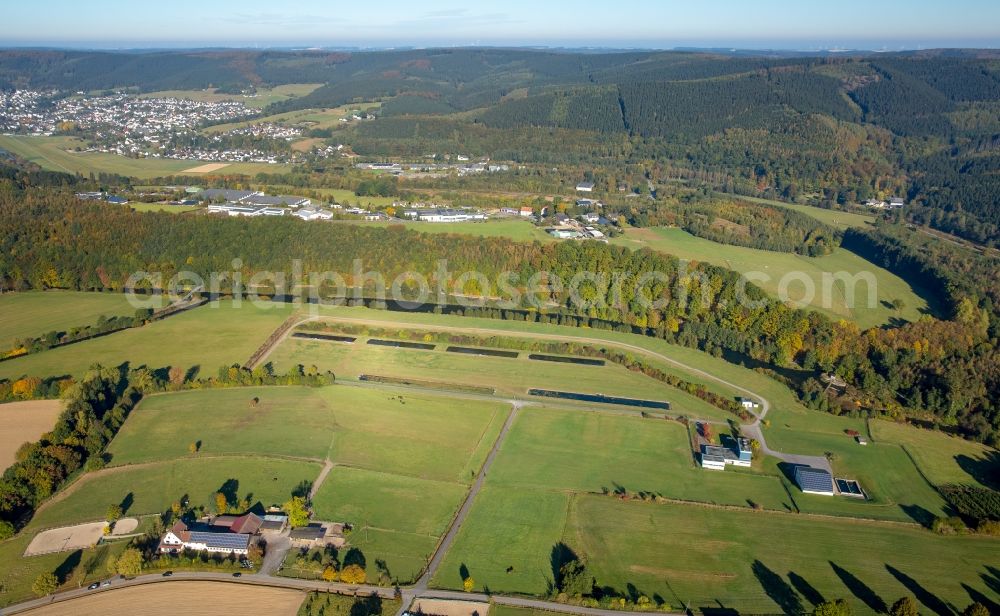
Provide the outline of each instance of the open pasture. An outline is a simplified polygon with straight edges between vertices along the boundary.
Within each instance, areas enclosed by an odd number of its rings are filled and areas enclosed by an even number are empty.
[[[870,497],[868,501],[801,494],[791,488],[802,511],[890,519],[912,522],[927,523],[930,517],[944,515],[945,502],[938,492],[922,477],[910,458],[899,445],[889,442],[873,442],[866,446],[859,445],[845,430],[854,430],[862,434],[867,433],[863,420],[844,418],[817,411],[794,411],[785,407],[778,407],[769,414],[771,426],[765,429],[765,436],[770,447],[786,452],[814,455],[830,454],[834,472],[838,477],[857,479]]]
[[[82,375],[94,362],[113,367],[127,361],[134,368],[144,365],[154,369],[178,366],[185,370],[198,366],[203,376],[214,374],[220,366],[245,362],[271,332],[292,313],[290,305],[268,304],[266,308],[258,308],[246,301],[238,310],[231,301],[221,301],[216,305],[208,304],[152,323],[143,327],[128,330],[0,363],[0,378],[17,378],[23,375],[41,376]],[[120,298],[124,305],[124,296],[110,296]]]
[[[786,511],[794,506],[777,477],[744,470],[710,471],[696,466],[685,427],[678,422],[593,412],[570,411],[530,407],[522,410],[496,459],[488,480],[490,485],[593,493],[642,492],[667,498],[747,507],[751,501],[769,509]]]
[[[423,479],[467,483],[482,464],[501,427],[509,409],[505,403],[446,397],[408,391],[394,393],[382,390],[345,386],[334,386],[317,390],[334,410],[336,424],[329,458],[336,463],[367,470],[411,476]]]
[[[870,423],[873,440],[900,445],[915,462],[917,466],[930,482],[936,485],[959,484],[991,486],[990,477],[999,477],[997,469],[1000,464],[1000,452],[985,445],[936,431],[919,429],[905,424],[886,421],[874,420]]]
[[[281,102],[307,95],[323,84],[284,84],[269,88],[258,88],[252,95],[219,93],[214,87],[202,90],[176,90],[158,91],[140,95],[140,98],[176,98],[201,102],[239,101],[250,107],[260,109],[277,102]]]
[[[322,460],[327,455],[336,424],[335,411],[315,389],[300,387],[255,387],[187,391],[149,396],[134,410],[109,447],[113,465],[201,456],[233,454],[306,458]],[[198,453],[190,453],[190,443],[197,443]]]
[[[104,519],[109,505],[122,504],[123,513],[130,516],[160,513],[170,508],[171,504],[186,497],[191,506],[204,506],[214,512],[215,493],[222,491],[234,500],[249,497],[251,506],[257,503],[266,506],[283,503],[290,498],[292,491],[316,479],[323,465],[318,463],[267,458],[229,457],[204,457],[111,468],[86,474],[43,505],[24,532],[49,527],[67,525]]]
[[[753,273],[750,281],[771,295],[778,296],[783,278],[787,277],[787,299],[794,301],[810,299],[807,306],[836,319],[854,320],[862,329],[882,325],[893,319],[916,320],[934,308],[901,278],[849,251],[839,248],[829,255],[814,257],[721,244],[694,236],[679,228],[653,228],[632,228],[611,242],[633,248],[646,247],[687,260],[705,262],[737,271],[743,274]],[[835,274],[840,271],[852,277],[869,272],[875,281],[873,306],[869,305],[869,285],[862,280],[854,285],[854,302],[850,301],[843,281],[837,281],[828,294],[824,292],[824,274]],[[904,307],[898,312],[887,305],[895,299],[903,300]],[[804,279],[811,280],[814,296],[809,298],[805,290]]]
[[[63,407],[62,401],[57,400],[34,400],[0,404],[0,469],[5,469],[15,462],[16,451],[23,443],[36,441],[45,433],[53,429]]]
[[[961,610],[980,594],[996,602],[1000,541],[974,536],[940,537],[923,529],[786,515],[619,501],[595,496],[579,496],[572,503],[564,541],[584,559],[598,583],[624,591],[633,584],[637,592],[677,608],[689,603],[692,608],[734,608],[746,613],[807,612],[820,599],[847,598],[857,615],[882,612],[902,595],[914,596],[923,603],[922,613],[939,613],[946,601]],[[492,578],[503,576],[503,572],[478,573],[477,580],[492,585]]]
[[[463,580],[461,574],[464,567],[476,582],[477,591],[487,586],[493,592],[539,595],[548,593],[552,578],[551,549],[562,540],[570,495],[563,492],[533,489],[492,486],[488,484],[478,495],[466,520],[431,583],[435,587],[461,589]]]
[[[51,331],[65,331],[71,328],[95,324],[100,316],[127,316],[135,313],[135,308],[130,306],[123,294],[51,290],[47,291],[32,291],[0,294],[0,345],[4,350],[12,348],[16,339],[40,336]]]
[[[401,581],[415,580],[430,558],[441,536],[446,530],[466,494],[467,486],[459,483],[428,480],[345,467],[335,467],[314,497],[314,506],[317,519],[348,522],[354,527],[348,538],[350,547],[361,551],[369,563],[378,558],[386,562],[390,575]]]

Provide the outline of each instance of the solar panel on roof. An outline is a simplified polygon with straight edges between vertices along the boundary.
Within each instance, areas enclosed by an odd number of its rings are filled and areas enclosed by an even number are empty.
[[[822,492],[833,492],[833,487],[832,477],[826,470],[804,467],[800,467],[796,469],[796,480],[802,490]]]
[[[190,543],[204,543],[207,547],[226,548],[234,550],[239,549],[246,549],[248,541],[247,535],[239,534],[223,533],[195,532],[190,533]]]

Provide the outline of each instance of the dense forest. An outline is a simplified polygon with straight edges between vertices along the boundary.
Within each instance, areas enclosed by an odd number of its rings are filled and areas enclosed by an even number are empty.
[[[821,372],[835,372],[851,385],[844,398],[820,405],[839,412],[910,413],[959,428],[972,437],[996,443],[1000,418],[995,402],[1000,392],[1000,359],[997,352],[995,290],[978,285],[978,266],[945,252],[923,250],[903,236],[896,250],[879,235],[855,233],[852,241],[865,244],[875,262],[922,263],[927,276],[938,276],[953,318],[947,321],[929,318],[894,329],[860,331],[850,322],[833,323],[818,313],[794,309],[771,299],[731,271],[703,264],[688,272],[676,258],[646,250],[635,251],[594,242],[520,243],[505,239],[417,233],[398,226],[386,228],[312,224],[293,219],[245,220],[132,212],[129,208],[77,202],[68,192],[27,187],[8,181],[0,196],[0,284],[4,289],[53,288],[120,290],[134,271],[163,272],[164,280],[184,269],[208,278],[211,272],[229,272],[236,258],[245,280],[260,271],[283,272],[291,279],[294,258],[299,260],[304,273],[335,271],[342,275],[347,286],[362,286],[366,295],[377,290],[377,279],[362,272],[380,272],[387,284],[408,271],[426,277],[434,287],[441,282],[437,261],[446,255],[453,276],[473,270],[485,275],[490,289],[470,278],[451,292],[485,296],[527,309],[516,316],[579,325],[616,323],[628,329],[794,376],[806,401],[815,401],[815,384]],[[586,276],[586,272],[606,273],[605,278]],[[360,259],[364,270],[355,270],[354,259]],[[557,285],[555,279],[582,283]]]

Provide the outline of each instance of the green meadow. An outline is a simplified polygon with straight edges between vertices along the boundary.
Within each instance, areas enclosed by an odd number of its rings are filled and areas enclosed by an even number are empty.
[[[198,366],[202,376],[214,375],[221,366],[245,362],[275,328],[291,314],[291,306],[269,303],[266,308],[258,308],[245,301],[237,310],[230,301],[221,301],[216,305],[208,304],[140,327],[18,358],[0,363],[0,378],[17,378],[24,375],[41,376],[82,375],[94,362],[113,367],[127,362],[134,368],[144,365],[156,369],[177,365],[185,370]]]
[[[54,290],[0,294],[0,344],[5,350],[12,347],[17,339],[40,336],[51,331],[66,331],[75,327],[94,325],[100,316],[132,316],[136,310],[128,304],[124,295],[116,293],[94,293]]]
[[[638,249],[644,247],[673,255],[681,259],[709,263],[750,275],[749,281],[777,297],[784,281],[785,296],[791,301],[800,302],[833,318],[852,320],[863,328],[879,326],[896,319],[914,321],[933,309],[917,291],[896,275],[867,261],[854,253],[841,248],[826,256],[813,257],[727,245],[696,237],[679,228],[629,228],[624,235],[611,241],[616,244]],[[854,285],[854,298],[852,303],[843,281],[837,281],[824,292],[824,277],[841,272],[852,277],[869,272],[875,284],[872,290],[862,279]],[[897,312],[887,304],[897,299],[902,300],[903,308]],[[810,281],[813,293],[809,294],[805,280]]]

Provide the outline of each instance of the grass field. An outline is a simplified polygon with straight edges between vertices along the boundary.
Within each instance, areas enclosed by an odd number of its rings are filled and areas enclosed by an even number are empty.
[[[208,455],[233,454],[253,454],[265,456],[291,456],[321,460],[326,458],[336,424],[335,411],[315,389],[299,387],[259,387],[189,391],[151,396],[144,399],[116,436],[108,450],[114,465]],[[200,442],[200,453],[192,455],[187,448],[191,442]],[[253,398],[258,398],[260,402],[250,405]]]
[[[131,202],[127,205],[137,212],[165,212],[177,214],[199,210],[198,206],[175,205],[160,203],[137,203]]]
[[[36,441],[46,432],[52,430],[63,407],[62,401],[57,400],[35,400],[0,404],[0,470],[5,469],[16,461],[15,454],[22,443]]]
[[[340,120],[350,115],[352,111],[358,110],[363,111],[380,107],[381,103],[360,103],[325,109],[311,108],[280,113],[267,116],[260,116],[250,120],[214,125],[206,128],[202,131],[207,134],[215,134],[262,123],[274,123],[289,126],[297,126],[320,129],[333,128],[343,125]]]
[[[460,532],[431,583],[433,587],[462,588],[461,569],[466,567],[480,589],[487,588],[494,592],[539,595],[547,594],[552,577],[550,559],[550,549],[562,539],[570,495],[564,492],[522,488],[498,487],[487,485],[478,495]]]
[[[501,427],[509,407],[504,403],[457,399],[414,392],[396,394],[379,390],[337,386],[320,389],[320,393],[335,410],[337,426],[329,458],[336,463],[369,470],[411,476],[423,479],[467,483],[482,464]],[[386,446],[371,446],[377,442]]]
[[[110,505],[128,502],[127,496],[131,495],[131,505],[122,509],[130,516],[163,512],[186,494],[192,506],[202,505],[214,512],[214,495],[228,482],[236,482],[234,493],[241,499],[249,495],[251,504],[259,503],[265,506],[284,503],[302,482],[312,482],[318,475],[322,467],[320,463],[272,459],[253,459],[242,457],[204,457],[199,459],[170,460],[148,464],[112,468],[87,474],[67,489],[61,492],[40,509],[24,532],[31,532],[40,529],[103,519]]]
[[[104,172],[139,178],[150,178],[180,174],[189,169],[200,165],[203,161],[149,158],[134,159],[115,154],[98,152],[73,152],[75,147],[85,148],[83,141],[70,137],[18,136],[1,135],[0,148],[11,152],[46,169],[68,173],[95,174]],[[228,175],[255,175],[259,173],[279,173],[289,171],[290,165],[258,163],[232,163],[217,173]]]
[[[572,502],[564,541],[584,558],[599,584],[626,591],[628,583],[650,598],[658,597],[674,607],[732,608],[751,613],[798,612],[798,605],[808,612],[819,595],[825,599],[846,598],[857,613],[876,613],[879,600],[890,605],[902,595],[914,596],[923,603],[922,613],[937,611],[940,602],[950,602],[960,610],[973,601],[963,584],[996,600],[1000,557],[1000,541],[975,537],[940,537],[921,529],[798,518],[790,515],[774,515],[679,506],[619,502],[608,498],[580,496]],[[486,584],[503,572],[477,575]]]
[[[354,378],[361,374],[372,374],[491,387],[501,394],[524,397],[528,388],[537,387],[670,401],[672,413],[707,419],[728,420],[732,415],[689,394],[614,364],[602,366],[585,366],[528,360],[525,352],[518,359],[471,356],[446,352],[444,343],[435,351],[404,349],[368,345],[362,340],[350,345],[290,338],[285,340],[269,358],[279,372],[284,372],[296,364],[315,365],[324,370],[330,370],[343,377]]]
[[[795,301],[809,299],[800,277],[812,281],[814,294],[808,306],[836,319],[850,319],[863,328],[883,325],[893,319],[915,320],[932,309],[924,298],[899,277],[840,247],[830,255],[814,258],[794,254],[760,250],[723,244],[696,237],[680,228],[632,228],[612,242],[632,248],[646,247],[689,260],[705,262],[731,269],[744,274],[753,272],[752,282],[774,296],[778,296],[782,279],[793,272],[795,277],[787,279],[787,297]],[[837,282],[828,294],[824,292],[823,275],[844,272],[852,276],[869,271],[877,283],[874,307],[869,307],[869,287],[861,281],[856,285],[853,306],[849,305],[843,282]],[[886,304],[897,298],[904,302],[904,308],[897,312]]]
[[[935,431],[918,429],[904,424],[876,420],[871,422],[872,437],[877,442],[895,443],[903,447],[930,482],[936,485],[953,484],[990,485],[985,478],[1000,465],[1000,455],[996,450],[984,445]]]
[[[39,336],[52,331],[65,331],[70,328],[95,324],[100,316],[129,316],[135,314],[135,308],[131,307],[122,293],[94,293],[54,290],[0,294],[0,348],[7,349],[12,348],[16,339]]]
[[[774,510],[789,510],[793,508],[787,493],[777,478],[746,471],[709,472],[695,466],[686,428],[677,422],[598,413],[537,408],[524,408],[504,443],[489,476],[490,485],[595,493],[625,490],[631,493],[644,492],[669,498],[742,506],[752,501]]]
[[[145,365],[155,369],[177,365],[185,370],[198,365],[203,372],[202,376],[215,374],[220,366],[244,362],[268,336],[291,313],[291,306],[276,305],[268,309],[257,308],[246,302],[236,311],[230,301],[221,301],[216,308],[210,304],[137,328],[0,363],[0,378],[15,378],[25,375],[41,376],[82,375],[94,362],[113,367],[127,361],[133,367]],[[108,295],[115,298],[124,303],[122,295]]]
[[[281,102],[307,95],[323,84],[285,84],[269,88],[258,88],[254,95],[231,94],[218,93],[214,88],[202,90],[173,90],[153,92],[141,95],[140,98],[165,98],[170,97],[203,102],[239,101],[252,108],[260,109],[277,102]]]
[[[796,500],[802,510],[807,511],[922,522],[926,523],[929,516],[944,515],[945,502],[937,491],[923,479],[911,459],[900,446],[891,442],[874,442],[862,447],[843,431],[849,429],[866,434],[865,422],[813,411],[795,411],[779,406],[768,415],[772,425],[764,430],[769,446],[781,451],[819,455],[829,452],[833,455],[832,465],[837,476],[858,479],[872,500],[866,502],[840,498],[834,499],[808,495],[796,495]],[[908,433],[917,428],[907,428]]]
[[[31,611],[32,616],[103,616],[117,612],[124,606],[141,606],[141,613],[145,616],[174,616],[178,613],[177,598],[183,595],[185,604],[182,613],[194,616],[215,616],[224,611],[240,614],[260,612],[276,616],[295,616],[306,595],[298,590],[203,581],[175,581],[168,584],[163,583],[116,589],[82,597],[61,603],[49,605]]]
[[[335,467],[315,496],[313,505],[318,519],[349,522],[355,527],[349,536],[350,546],[361,551],[369,563],[378,558],[385,561],[392,577],[400,581],[414,580],[423,569],[465,496],[467,486],[458,483],[428,480],[346,467]]]
[[[452,233],[482,237],[503,237],[517,241],[531,241],[550,242],[556,240],[542,229],[527,221],[514,219],[498,219],[482,222],[437,223],[417,222],[366,223],[381,226],[402,225],[411,230],[428,233]]]
[[[108,575],[106,565],[109,558],[115,558],[128,546],[126,541],[107,543],[97,547],[73,552],[54,553],[26,558],[21,557],[33,536],[33,533],[22,533],[7,541],[0,543],[0,585],[0,606],[6,605],[35,598],[31,590],[32,583],[40,574],[55,572],[64,589],[78,588],[96,580],[106,579]]]
[[[872,225],[875,220],[875,216],[864,214],[832,210],[801,204],[751,197],[740,196],[736,197],[719,193],[721,196],[737,198],[743,200],[797,211],[809,215],[820,222],[841,230],[849,228],[864,228]]]

